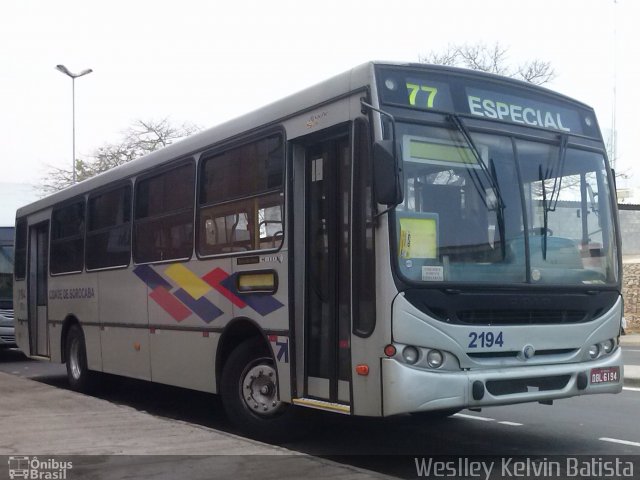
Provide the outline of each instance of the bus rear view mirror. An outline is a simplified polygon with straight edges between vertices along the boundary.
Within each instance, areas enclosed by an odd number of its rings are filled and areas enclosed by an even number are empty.
[[[394,206],[402,202],[402,192],[400,186],[400,170],[395,152],[394,143],[392,140],[383,140],[376,142],[373,146],[374,188],[377,202],[389,206]]]

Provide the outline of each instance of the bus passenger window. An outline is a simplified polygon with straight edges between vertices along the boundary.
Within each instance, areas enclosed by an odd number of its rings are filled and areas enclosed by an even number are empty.
[[[51,234],[50,263],[50,270],[52,274],[79,272],[83,271],[84,265],[83,259],[84,245],[85,215],[85,204],[84,199],[55,208],[52,213]]]
[[[87,227],[85,261],[88,270],[113,267],[123,267],[129,264],[131,251],[130,232],[131,204],[131,186],[127,185],[102,194],[90,196],[88,203],[88,223]]]
[[[134,258],[137,263],[184,259],[190,258],[193,248],[192,242],[193,234],[193,207],[194,171],[193,163],[189,162],[166,172],[137,181],[136,186],[134,240]]]
[[[281,242],[283,234],[282,208],[279,204],[278,206],[274,206],[262,208],[258,211],[259,227],[260,247],[261,249],[274,247]]]
[[[245,251],[250,250],[250,234],[248,228],[247,212],[238,213],[218,216],[205,219],[205,232],[206,244],[220,249],[220,252],[226,253],[238,251]]]
[[[200,169],[200,189],[198,219],[199,227],[198,254],[209,255],[252,251],[279,248],[283,240],[283,188],[284,154],[282,135],[273,135],[222,153],[204,157]]]

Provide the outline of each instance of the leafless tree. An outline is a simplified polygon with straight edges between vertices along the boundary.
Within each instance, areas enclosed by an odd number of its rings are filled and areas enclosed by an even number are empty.
[[[115,167],[157,150],[199,131],[201,127],[191,124],[174,125],[166,118],[159,120],[137,120],[128,128],[122,132],[122,140],[115,143],[109,143],[100,147],[87,159],[76,159],[76,174],[78,182],[82,181]],[[48,174],[41,182],[40,189],[44,196],[72,185],[72,170],[55,167],[50,167]]]
[[[508,56],[508,49],[497,42],[491,46],[484,43],[468,44],[449,44],[443,51],[433,51],[419,57],[420,63],[427,63],[467,68],[517,78],[540,86],[554,79],[556,74],[550,62],[536,59],[514,66],[509,65]]]

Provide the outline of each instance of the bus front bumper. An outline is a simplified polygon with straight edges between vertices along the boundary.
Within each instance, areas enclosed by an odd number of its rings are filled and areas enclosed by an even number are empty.
[[[471,370],[453,372],[418,369],[389,358],[382,359],[383,409],[383,416],[414,412],[446,409],[467,408],[554,400],[580,395],[603,393],[619,393],[623,386],[623,369],[621,348],[617,348],[612,354],[594,361],[578,363]],[[619,367],[618,381],[594,384],[590,380],[593,368]],[[480,390],[483,395],[478,399]]]

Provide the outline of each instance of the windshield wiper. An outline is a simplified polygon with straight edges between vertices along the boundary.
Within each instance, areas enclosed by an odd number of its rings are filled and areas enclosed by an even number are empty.
[[[504,206],[501,202],[497,205],[496,218],[497,216],[498,231],[500,240],[501,258],[505,259],[506,251],[505,226],[504,217]],[[497,177],[494,160],[491,157],[489,161],[490,165],[491,178],[495,183],[497,189]],[[496,201],[498,201],[499,192],[496,191]],[[494,238],[495,241],[495,235]]]
[[[487,209],[496,211],[502,258],[504,258],[506,250],[505,240],[504,236],[505,232],[504,211],[505,205],[498,186],[497,178],[494,161],[490,158],[490,171],[486,166],[481,157],[480,153],[473,140],[468,129],[459,116],[455,114],[451,114],[447,117],[456,127],[459,132],[463,137],[473,154],[481,170],[489,181],[490,187],[494,192],[496,200],[496,208],[490,208],[485,199],[485,192],[481,190],[483,183],[475,169],[471,169],[476,178],[475,180],[471,177],[480,196]]]
[[[556,164],[557,166],[557,172],[554,172],[554,168],[547,168],[545,175],[545,179],[551,178],[552,174],[554,176],[554,180],[550,195],[550,201],[548,207],[548,211],[555,211],[561,190],[562,180],[566,155],[568,139],[568,135],[561,135],[561,140]]]
[[[458,115],[454,114],[449,114],[448,118],[456,127],[463,137],[473,154],[476,160],[478,165],[489,181],[491,187],[495,194],[499,209],[503,209],[505,207],[496,181],[489,171],[487,167],[484,163],[478,150],[467,128]],[[479,189],[482,187],[483,183],[476,172],[474,172],[477,179],[480,185],[475,187]],[[488,209],[489,208],[484,199],[484,195],[480,195]],[[480,189],[478,193],[484,193]]]
[[[547,246],[547,241],[548,219],[548,213],[550,209],[547,202],[546,189],[545,182],[546,178],[543,177],[542,170],[542,165],[539,165],[539,178],[541,182],[542,193],[543,215],[543,226],[541,234],[543,236],[541,245],[542,251],[542,257],[546,262]]]
[[[543,228],[541,233],[543,237],[541,244],[543,260],[546,261],[547,253],[548,225],[548,213],[555,211],[558,203],[561,189],[568,142],[568,135],[561,135],[561,140],[556,164],[557,172],[554,167],[548,166],[545,173],[544,178],[542,172],[542,166],[539,164],[539,177],[542,185],[543,219]],[[547,202],[546,188],[545,181],[553,176],[554,179],[549,198]]]

